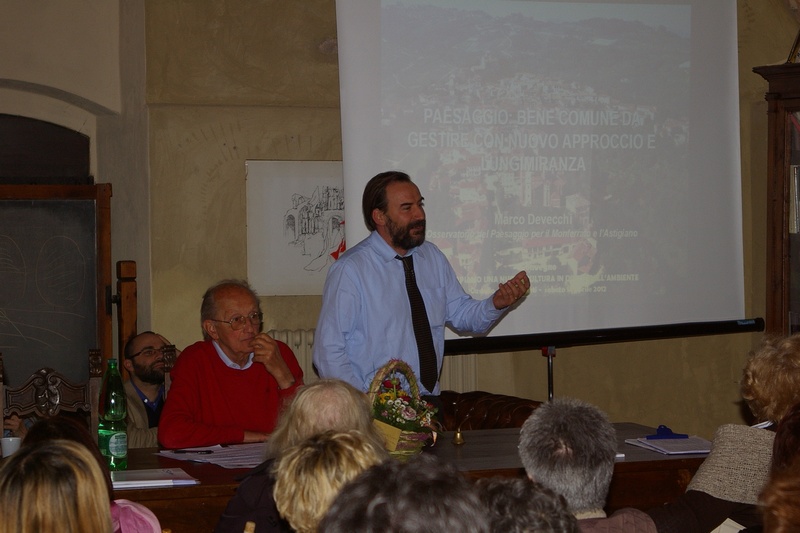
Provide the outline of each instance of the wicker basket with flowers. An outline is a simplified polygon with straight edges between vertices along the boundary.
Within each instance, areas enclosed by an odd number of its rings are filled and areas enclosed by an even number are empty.
[[[374,420],[386,439],[387,449],[392,456],[403,458],[419,453],[428,442],[435,439],[435,429],[437,424],[435,418],[436,410],[432,405],[421,398],[416,377],[408,364],[400,359],[392,359],[377,372],[372,380],[368,394],[372,403]]]

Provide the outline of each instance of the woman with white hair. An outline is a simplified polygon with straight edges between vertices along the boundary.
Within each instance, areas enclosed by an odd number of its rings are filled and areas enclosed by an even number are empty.
[[[358,430],[375,446],[384,447],[383,440],[373,425],[371,407],[367,395],[342,380],[334,379],[322,379],[300,388],[291,402],[281,414],[275,429],[266,444],[266,461],[247,474],[223,513],[215,529],[215,533],[241,533],[247,521],[256,522],[256,533],[268,532],[285,533],[294,531],[279,513],[272,494],[276,479],[272,472],[274,464],[287,449],[313,436],[330,430],[337,431]]]

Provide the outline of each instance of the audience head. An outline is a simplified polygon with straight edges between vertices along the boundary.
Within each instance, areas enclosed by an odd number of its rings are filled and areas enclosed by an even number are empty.
[[[519,451],[522,463],[529,477],[565,497],[570,511],[576,514],[604,507],[613,471],[616,452],[616,433],[606,415],[593,405],[576,399],[560,398],[541,405],[530,416],[521,429]]]
[[[357,431],[339,432],[328,431],[310,438],[286,450],[274,466],[274,473],[276,480],[273,493],[278,511],[297,533],[313,533],[341,487],[369,467],[387,459],[388,455],[383,446],[375,443]]]
[[[487,516],[481,504],[474,486],[451,465],[442,463],[435,457],[422,454],[405,462],[390,460],[371,467],[342,488],[320,524],[319,533],[350,533],[354,531],[365,533],[438,533],[448,531],[469,531],[473,533],[489,533]]]
[[[203,297],[201,308],[201,322],[204,340],[215,340],[226,354],[233,359],[247,355],[252,352],[251,340],[253,336],[261,331],[263,317],[258,296],[245,280],[223,280],[208,289]]]
[[[77,417],[67,414],[61,414],[54,416],[37,420],[29,430],[22,443],[22,447],[30,447],[60,439],[76,442],[86,448],[95,459],[102,472],[105,479],[106,489],[109,499],[113,499],[113,492],[112,483],[106,460],[102,455],[86,423]]]
[[[772,464],[771,469],[773,473],[787,469],[800,458],[800,404],[795,404],[785,415],[777,425],[773,446]]]
[[[768,533],[787,533],[800,531],[800,404],[796,404],[781,420],[775,432],[775,439],[772,445],[772,467],[769,480],[762,491],[759,500],[764,519],[764,531]]]
[[[123,350],[124,357],[121,364],[131,375],[146,383],[157,385],[163,384],[165,377],[163,348],[169,344],[164,337],[151,331],[146,331],[130,337]]]
[[[379,174],[370,179],[365,188],[362,197],[362,208],[365,224],[370,231],[374,231],[378,228],[373,220],[373,212],[375,208],[385,213],[387,210],[388,202],[386,190],[390,183],[398,182],[411,183],[411,180],[408,174],[398,171],[387,171]]]
[[[741,386],[741,395],[758,422],[770,421],[775,423],[779,422],[790,408],[800,401],[800,333],[789,337],[765,336],[758,350],[750,354],[743,371]]]
[[[785,415],[777,426],[773,443],[772,464],[770,478],[759,497],[763,517],[765,533],[787,533],[800,531],[800,404],[795,404]]]
[[[110,533],[112,529],[109,498],[104,475],[95,458],[86,447],[76,442],[59,439],[23,447],[16,453],[5,460],[0,471],[0,531],[23,533],[57,532],[72,533],[100,532]]]
[[[527,478],[507,478],[495,477],[476,480],[476,485],[480,498],[489,517],[491,533],[579,533],[577,518],[569,511],[564,497]]]
[[[763,515],[763,533],[794,533],[800,530],[800,461],[795,461],[789,468],[779,471],[773,471],[772,476],[760,495],[759,501]]]
[[[300,387],[291,401],[279,417],[276,427],[267,443],[267,457],[276,457],[285,449],[319,433],[329,430],[339,431],[358,430],[376,443],[383,444],[383,440],[372,421],[371,405],[366,394],[346,382],[336,379],[321,379],[315,382]]]

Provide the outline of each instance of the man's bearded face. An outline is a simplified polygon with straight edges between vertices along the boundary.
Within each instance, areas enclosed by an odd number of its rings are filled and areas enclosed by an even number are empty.
[[[391,237],[393,247],[409,250],[422,244],[425,240],[426,222],[424,219],[408,223],[406,226],[401,226],[395,223],[387,213],[386,218],[386,227]]]

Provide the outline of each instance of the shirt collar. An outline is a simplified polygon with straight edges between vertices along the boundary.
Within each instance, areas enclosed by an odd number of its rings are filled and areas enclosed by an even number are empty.
[[[387,263],[394,260],[398,254],[383,238],[377,231],[372,231],[368,238],[371,245],[382,260]],[[414,254],[420,254],[421,257],[424,257],[424,253],[422,250],[422,245],[410,249],[407,253],[406,256]]]
[[[157,397],[155,401],[150,401],[147,397],[138,387],[131,379],[131,384],[139,397],[147,405],[152,405],[155,409],[160,404],[163,398],[164,386],[162,384],[159,388]]]
[[[224,352],[218,344],[216,340],[212,340],[213,345],[218,355],[225,365],[233,369],[240,370],[245,370],[249,368],[253,363],[254,353],[249,354],[247,362],[242,366],[240,366],[236,363],[231,360]]]

